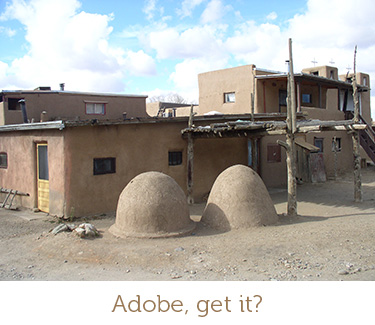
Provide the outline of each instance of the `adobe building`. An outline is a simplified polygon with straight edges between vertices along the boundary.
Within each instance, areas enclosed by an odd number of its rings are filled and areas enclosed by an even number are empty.
[[[198,75],[199,87],[199,114],[205,114],[215,111],[222,114],[252,114],[255,118],[263,114],[268,116],[270,120],[286,115],[287,99],[287,74],[258,68],[254,65],[248,65],[204,73]],[[297,113],[302,115],[305,120],[334,121],[344,121],[353,118],[354,107],[351,75],[345,75],[339,76],[337,68],[328,66],[305,69],[300,73],[295,74]],[[351,136],[346,131],[322,132],[300,134],[300,138],[297,144],[300,149],[299,154],[305,151],[315,153],[307,158],[316,158],[322,172],[328,177],[332,177],[337,173],[341,173],[352,169],[353,165]],[[262,136],[255,139],[249,140],[249,147],[256,147],[253,152],[256,163],[253,167],[261,176],[267,186],[278,186],[286,183],[285,151],[277,144],[277,140],[285,140],[285,136]],[[359,91],[361,122],[368,125],[372,124],[370,105],[370,82],[368,74],[357,73],[356,77]],[[369,127],[367,131],[361,132],[361,155],[364,161],[375,161],[375,150],[374,135]],[[201,137],[200,132],[193,133],[193,137]],[[301,177],[305,181],[311,180],[311,176]],[[306,174],[303,170],[299,174]]]
[[[146,96],[138,96],[80,93],[46,90],[24,91],[3,91],[0,109],[0,188],[21,191],[29,196],[15,196],[14,205],[29,208],[38,208],[53,215],[63,216],[80,216],[115,211],[120,193],[131,179],[144,172],[155,171],[171,176],[188,196],[191,189],[190,178],[194,179],[192,195],[195,202],[201,202],[206,199],[217,176],[228,167],[238,164],[250,166],[258,172],[267,187],[286,186],[286,152],[275,141],[285,139],[285,135],[271,135],[265,131],[285,125],[287,75],[258,69],[253,65],[240,67],[205,73],[198,76],[200,97],[199,110],[190,127],[188,116],[164,117],[150,117],[146,110]],[[316,67],[295,75],[299,121],[340,121],[350,117],[352,109],[352,85],[346,80],[338,79],[337,69],[329,67]],[[322,176],[331,177],[336,173],[353,170],[352,140],[347,131],[302,132],[297,142],[299,149],[299,177],[304,181],[324,180]],[[371,123],[370,112],[370,80],[367,74],[356,74],[359,83],[362,123]],[[193,175],[189,165],[188,148],[192,141],[194,146]],[[30,123],[24,123],[22,107],[16,106],[21,99],[25,99],[27,119]],[[241,130],[241,121],[253,123],[251,130]],[[0,190],[0,203],[8,194]],[[40,122],[40,116],[47,115],[46,121]],[[371,159],[363,150],[363,159]],[[319,167],[317,175],[312,167]],[[333,142],[337,150],[333,151]]]
[[[137,117],[147,117],[146,106],[145,100],[148,96],[132,95],[110,94],[79,92],[59,90],[53,90],[49,87],[39,87],[34,90],[3,90],[0,94],[0,125],[5,125],[32,122],[60,120],[82,120],[95,119],[102,120]],[[25,111],[22,111],[22,100],[25,104]]]

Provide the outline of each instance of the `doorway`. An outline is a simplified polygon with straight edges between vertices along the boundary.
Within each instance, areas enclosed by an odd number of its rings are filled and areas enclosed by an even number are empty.
[[[37,181],[38,203],[38,209],[44,212],[49,213],[49,180],[48,157],[48,147],[46,143],[42,144],[37,144]]]

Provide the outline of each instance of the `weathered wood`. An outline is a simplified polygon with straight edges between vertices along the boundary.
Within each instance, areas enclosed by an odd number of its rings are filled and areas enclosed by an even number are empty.
[[[289,39],[289,65],[288,84],[287,121],[286,147],[287,161],[288,193],[288,199],[287,212],[288,216],[297,216],[297,193],[296,170],[296,150],[295,143],[296,121],[296,111],[295,92],[294,77],[293,66],[292,45],[292,41],[293,40]]]
[[[193,183],[194,162],[194,140],[192,134],[193,133],[188,133],[187,159],[187,196],[188,204],[192,204],[194,203],[193,192],[193,188],[194,182]],[[190,114],[188,122],[188,127],[191,128],[193,127],[193,118],[194,114],[193,109],[193,105],[191,105]]]
[[[338,174],[338,159],[337,155],[338,149],[337,137],[335,136],[334,135],[333,144],[334,160],[334,178],[336,181]]]
[[[353,150],[354,168],[354,198],[355,202],[361,202],[363,201],[362,192],[361,171],[361,162],[360,149],[359,134],[357,131],[352,133]]]
[[[360,141],[359,132],[360,131],[356,131],[352,133],[353,150],[354,168],[354,198],[355,202],[363,202],[362,192],[361,171]],[[354,72],[352,80],[353,92],[354,110],[354,114],[353,123],[359,123],[360,119],[359,105],[359,101],[357,85],[356,76],[356,59],[357,47],[356,45],[354,55]]]
[[[22,192],[15,190],[11,189],[1,188],[0,191],[2,193],[10,193],[16,191],[17,193],[15,194],[19,195],[24,196],[29,196],[29,194],[27,193]]]

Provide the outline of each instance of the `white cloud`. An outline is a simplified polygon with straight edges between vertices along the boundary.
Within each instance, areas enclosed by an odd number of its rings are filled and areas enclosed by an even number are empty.
[[[180,63],[175,66],[175,70],[170,76],[170,80],[174,82],[176,91],[191,102],[197,102],[199,96],[198,83],[198,74],[201,73],[213,70],[222,69],[227,67],[228,61],[226,57],[213,59],[209,57],[205,58],[193,59],[187,59]]]
[[[3,19],[16,19],[25,26],[26,33],[25,38],[28,43],[28,54],[16,59],[9,65],[6,75],[0,77],[0,84],[12,84],[20,88],[33,88],[39,85],[57,85],[61,82],[65,82],[67,90],[101,91],[120,92],[125,90],[124,78],[128,73],[136,75],[149,75],[155,73],[155,65],[152,58],[142,51],[136,53],[109,46],[108,39],[113,29],[109,24],[113,18],[113,15],[90,14],[82,11],[78,12],[81,4],[75,0],[34,0],[27,3],[21,0],[16,0],[8,4],[5,13],[2,15]]]
[[[187,17],[191,17],[192,15],[193,10],[203,2],[206,0],[185,0],[182,2],[181,9],[176,9],[177,14],[182,18]]]
[[[149,33],[149,46],[157,51],[157,56],[159,59],[180,58],[188,58],[210,56],[222,56],[225,49],[223,48],[221,39],[217,36],[217,29],[209,26],[198,26],[187,29],[180,33],[176,28],[168,28],[158,31]]]
[[[233,8],[229,5],[224,5],[222,1],[220,0],[211,0],[208,4],[206,8],[203,12],[201,16],[201,20],[202,24],[207,24],[219,22],[224,16],[227,12],[231,10]]]
[[[267,15],[266,19],[267,17],[267,20],[273,20],[277,19],[278,16],[276,12],[272,11],[274,12],[272,12],[268,15]]]
[[[12,37],[16,35],[16,30],[13,30],[13,29],[2,26],[0,26],[0,33],[2,33],[6,35],[11,38]]]
[[[146,15],[146,18],[149,20],[153,20],[156,13],[158,13],[162,16],[164,12],[164,8],[161,6],[157,4],[158,0],[146,0],[145,3],[143,10],[143,11]]]

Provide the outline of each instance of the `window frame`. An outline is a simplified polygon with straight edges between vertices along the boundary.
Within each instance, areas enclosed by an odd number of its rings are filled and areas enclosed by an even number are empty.
[[[323,153],[324,151],[324,138],[318,137],[314,137],[314,146],[319,148],[320,149],[319,153]],[[317,142],[320,142],[321,140],[321,146],[317,145]]]
[[[342,149],[342,141],[341,137],[336,137],[336,139],[337,147],[336,152],[340,152]],[[332,152],[335,152],[334,144],[335,140],[333,137],[332,142]]]
[[[224,103],[234,103],[236,102],[236,98],[235,98],[236,96],[234,91],[230,92],[225,92],[224,95]],[[233,100],[232,101],[231,96],[233,96]]]
[[[302,93],[301,98],[302,105],[303,104],[312,104],[312,94],[308,93]],[[304,100],[304,96],[308,96],[309,100],[308,98],[308,101]]]
[[[275,143],[268,143],[267,146],[267,163],[280,163],[281,161],[281,146]],[[273,153],[271,156],[271,149]],[[270,158],[272,155],[272,159]]]
[[[174,150],[172,151],[168,151],[168,166],[177,166],[182,165],[183,161],[183,154],[182,150]]]
[[[8,167],[8,154],[5,152],[0,152],[0,156],[6,157],[5,158],[5,164],[2,164],[3,159],[0,159],[0,168],[3,169],[7,169]]]
[[[21,111],[21,106],[19,102],[20,100],[24,100],[24,98],[20,98],[8,97],[7,99],[7,103],[8,111]],[[12,107],[16,107],[14,108],[10,108],[10,102]]]
[[[93,158],[93,175],[95,176],[100,175],[115,174],[116,172],[116,158],[114,157],[106,157],[104,158]],[[104,163],[105,160],[109,160],[110,162],[110,169],[106,170],[101,170],[99,169],[97,164],[100,163]]]
[[[102,116],[106,115],[107,106],[108,102],[92,101],[85,101],[85,114],[87,115],[91,115]],[[87,109],[88,105],[94,105],[94,113],[89,113]],[[102,105],[102,111],[101,113],[97,113],[96,110],[96,105]]]

